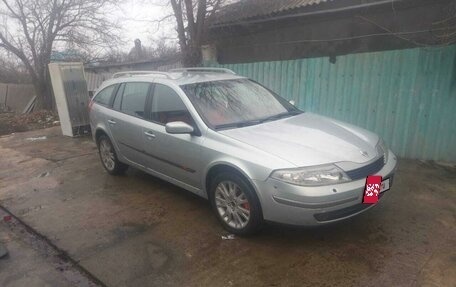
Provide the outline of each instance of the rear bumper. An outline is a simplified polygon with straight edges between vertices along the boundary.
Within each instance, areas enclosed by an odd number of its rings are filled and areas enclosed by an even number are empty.
[[[307,187],[292,185],[270,178],[265,181],[253,181],[260,199],[264,220],[285,224],[309,226],[321,225],[347,219],[363,212],[377,205],[367,204],[362,203],[365,184],[365,179],[362,179],[346,183],[328,186],[311,187]],[[381,175],[383,179],[390,178],[390,188],[393,183],[394,175],[397,164],[397,159],[393,153],[389,151],[389,159],[385,166],[375,175]],[[381,199],[391,191],[385,191],[380,196]]]

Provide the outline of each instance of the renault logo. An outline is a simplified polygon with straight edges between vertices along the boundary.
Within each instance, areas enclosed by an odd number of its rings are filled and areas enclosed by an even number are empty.
[[[369,157],[369,154],[365,151],[360,151],[361,155],[365,157]]]

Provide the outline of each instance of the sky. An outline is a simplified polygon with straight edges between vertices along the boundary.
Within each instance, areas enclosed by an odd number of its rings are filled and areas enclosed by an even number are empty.
[[[168,0],[117,0],[116,6],[106,7],[105,11],[109,16],[113,22],[117,22],[121,29],[120,33],[124,43],[113,43],[114,47],[110,47],[115,51],[129,52],[134,46],[134,39],[140,39],[144,47],[149,47],[154,48],[158,39],[166,38],[166,45],[178,46],[177,35],[175,28],[175,20]],[[62,50],[66,49],[65,44],[55,43],[54,49],[58,50]],[[12,23],[8,22],[7,28],[11,28]],[[160,21],[167,16],[169,16],[164,21]]]
[[[170,17],[165,21],[160,23],[156,22],[167,15],[172,15],[172,9],[169,5],[169,0],[120,0],[118,6],[112,7],[107,7],[106,11],[110,15],[112,21],[117,23],[121,28],[121,38],[125,41],[117,47],[113,47],[115,50],[127,52],[131,50],[134,46],[134,40],[139,38],[144,46],[149,47],[153,47],[156,40],[165,37],[169,38],[166,43],[177,45],[177,35],[174,26],[174,18]],[[61,50],[65,48],[56,43],[54,49]],[[3,17],[0,17],[1,25],[7,19]],[[13,23],[8,21],[10,29]],[[0,50],[0,54],[5,52]]]
[[[128,50],[134,46],[134,40],[139,38],[144,46],[153,46],[155,41],[162,37],[170,38],[168,41],[176,43],[176,33],[174,27],[174,19],[170,18],[160,23],[157,22],[164,17],[172,14],[172,8],[168,5],[169,1],[165,0],[124,0],[119,6],[118,8],[113,10],[113,20],[118,21],[118,22],[122,28],[122,37],[126,43],[122,47],[118,47],[124,50]]]

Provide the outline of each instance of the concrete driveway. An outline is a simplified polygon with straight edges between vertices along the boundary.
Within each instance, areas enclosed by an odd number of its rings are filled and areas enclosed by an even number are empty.
[[[126,176],[112,177],[103,170],[91,138],[67,138],[60,135],[60,128],[56,128],[17,134],[0,138],[0,204],[49,240],[107,286],[385,286],[456,286],[456,169],[419,161],[401,160],[394,185],[380,205],[349,221],[322,228],[302,229],[269,225],[256,237],[222,240],[221,236],[226,234],[211,212],[208,202],[172,185],[131,168]],[[5,286],[2,282],[2,272],[0,268],[0,285]]]

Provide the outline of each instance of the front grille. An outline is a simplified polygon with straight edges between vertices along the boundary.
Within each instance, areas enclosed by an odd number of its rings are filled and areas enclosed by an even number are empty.
[[[365,178],[370,175],[374,175],[376,173],[381,170],[384,165],[384,156],[381,157],[368,165],[352,170],[348,171],[346,171],[346,173],[352,180],[356,180],[360,179]]]

